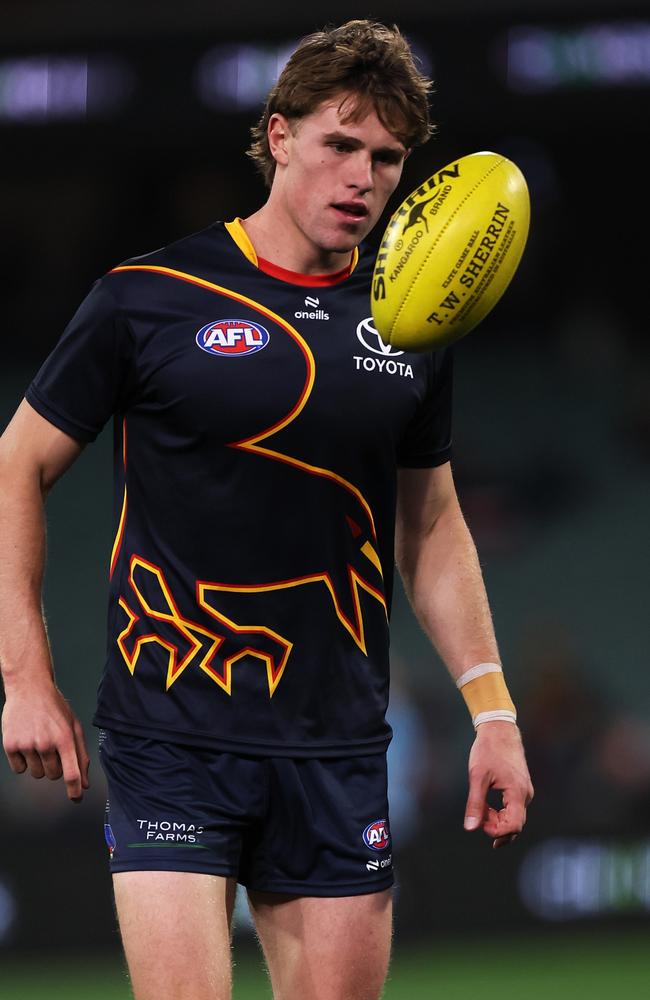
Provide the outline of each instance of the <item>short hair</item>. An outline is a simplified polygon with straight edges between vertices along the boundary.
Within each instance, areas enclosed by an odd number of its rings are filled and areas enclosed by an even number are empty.
[[[375,21],[356,19],[337,27],[327,27],[304,38],[291,56],[269,94],[261,118],[251,131],[252,143],[247,153],[261,172],[268,187],[272,184],[276,165],[268,140],[268,122],[274,113],[281,113],[291,122],[302,118],[316,110],[323,102],[341,95],[340,113],[349,96],[357,99],[350,101],[343,121],[361,121],[370,108],[374,109],[383,126],[409,149],[426,142],[434,130],[429,119],[429,97],[433,84],[419,69],[409,44],[396,25],[389,27]]]

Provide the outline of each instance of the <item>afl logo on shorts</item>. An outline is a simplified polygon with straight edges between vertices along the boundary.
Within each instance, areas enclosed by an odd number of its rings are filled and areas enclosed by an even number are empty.
[[[196,343],[204,351],[209,354],[224,356],[242,356],[255,353],[266,347],[270,339],[270,334],[265,328],[254,322],[235,319],[222,319],[205,325],[198,332],[196,336]]]
[[[368,848],[378,851],[386,849],[389,845],[390,839],[390,834],[387,820],[380,819],[373,822],[366,827],[363,833],[363,840]]]

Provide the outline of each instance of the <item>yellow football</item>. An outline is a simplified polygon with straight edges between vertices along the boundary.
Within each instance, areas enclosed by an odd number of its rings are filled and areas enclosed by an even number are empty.
[[[521,170],[504,156],[491,152],[478,152],[462,157],[432,175],[406,198],[388,222],[377,256],[372,280],[371,309],[375,325],[384,342],[407,351],[425,351],[456,341],[476,326],[497,303],[513,277],[523,253],[529,229],[530,207],[527,185]]]

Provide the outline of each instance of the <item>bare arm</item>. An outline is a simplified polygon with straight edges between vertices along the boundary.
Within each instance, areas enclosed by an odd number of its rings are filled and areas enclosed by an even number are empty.
[[[33,777],[64,778],[69,798],[77,801],[88,786],[88,757],[81,725],[56,686],[43,615],[41,595],[45,561],[45,530],[44,501],[48,491],[82,451],[82,445],[49,423],[23,400],[0,440],[0,663],[5,691],[5,704],[2,715],[3,744],[11,767],[18,774],[28,769]]]
[[[460,509],[449,463],[433,469],[402,469],[399,474],[396,537],[396,561],[416,616],[455,679],[478,663],[499,662],[498,649],[476,549]],[[478,726],[469,761],[470,783],[465,819],[465,829],[483,828],[497,846],[513,839],[521,831],[533,792],[518,729],[509,722],[487,722]],[[501,789],[504,808],[496,810],[488,806],[486,797],[490,788]]]

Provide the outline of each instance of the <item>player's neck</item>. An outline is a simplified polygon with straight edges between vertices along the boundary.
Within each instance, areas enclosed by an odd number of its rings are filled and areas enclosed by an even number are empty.
[[[333,274],[341,271],[351,264],[352,252],[333,252],[314,245],[296,225],[277,200],[270,196],[268,201],[257,212],[240,221],[258,256],[284,269],[301,274]]]

